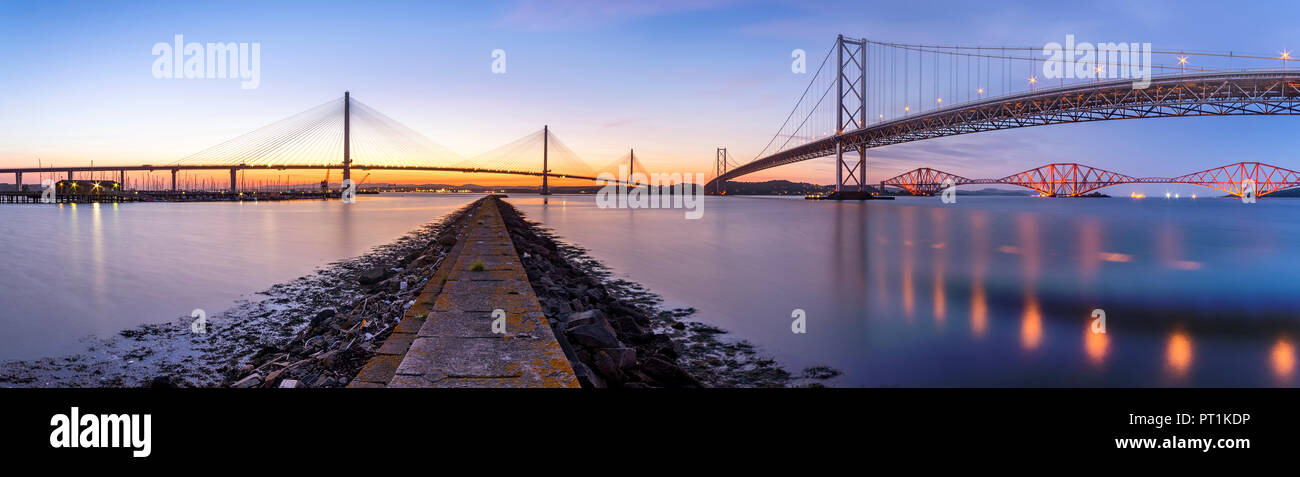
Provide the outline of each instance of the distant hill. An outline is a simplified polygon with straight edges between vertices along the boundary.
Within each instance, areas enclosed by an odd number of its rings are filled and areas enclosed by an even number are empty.
[[[794,182],[783,180],[774,180],[762,182],[750,182],[728,181],[726,185],[726,194],[731,195],[801,195],[825,193],[833,190],[833,186],[826,186],[801,182]]]

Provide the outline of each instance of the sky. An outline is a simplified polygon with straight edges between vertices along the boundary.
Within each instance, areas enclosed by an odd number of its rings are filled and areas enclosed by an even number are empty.
[[[1145,41],[1156,49],[1248,52],[1269,55],[1300,45],[1291,2],[1251,2],[1251,8],[1227,8],[1220,2],[941,2],[672,0],[639,2],[581,0],[480,2],[0,2],[0,167],[96,164],[166,164],[342,95],[344,91],[462,156],[472,157],[546,126],[593,167],[614,161],[632,148],[651,171],[709,173],[717,147],[725,147],[739,163],[753,159],[778,129],[810,78],[790,71],[792,49],[806,49],[811,64],[833,45],[836,34],[902,43],[1029,46],[1061,41],[1067,33],[1097,41]],[[935,139],[874,149],[868,152],[868,180],[873,183],[917,167],[934,167],[969,177],[1000,177],[1051,162],[1079,162],[1135,176],[1172,176],[1250,159],[1300,170],[1293,139],[1300,117],[1240,117],[1136,120],[1027,128]],[[238,79],[158,79],[153,76],[153,45],[179,35],[196,42],[257,42],[261,49],[260,86],[243,90]],[[833,158],[823,158],[762,171],[742,180],[784,179],[825,184],[834,180]],[[471,176],[370,179],[483,183]],[[492,73],[493,50],[506,52],[506,74]],[[1144,193],[1160,193],[1168,187],[1145,185]],[[296,174],[304,183],[319,174]]]

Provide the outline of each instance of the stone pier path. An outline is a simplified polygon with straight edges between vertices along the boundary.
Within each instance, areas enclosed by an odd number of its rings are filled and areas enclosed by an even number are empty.
[[[497,207],[498,197],[489,197],[475,210],[466,230],[430,280],[412,308],[373,358],[349,385],[355,387],[580,387],[572,369],[555,338],[531,286]],[[504,317],[504,334],[499,326],[494,330],[494,320]]]

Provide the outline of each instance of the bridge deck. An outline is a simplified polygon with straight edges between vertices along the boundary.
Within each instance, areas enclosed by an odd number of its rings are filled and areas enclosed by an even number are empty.
[[[383,348],[402,352],[378,356],[353,381],[355,387],[579,387],[572,368],[555,338],[529,282],[499,211],[496,197],[489,197],[475,211],[463,236],[417,301],[422,303],[433,297],[433,305],[423,321],[405,319]],[[493,309],[505,312],[505,334],[493,333]],[[483,270],[475,270],[479,262]]]

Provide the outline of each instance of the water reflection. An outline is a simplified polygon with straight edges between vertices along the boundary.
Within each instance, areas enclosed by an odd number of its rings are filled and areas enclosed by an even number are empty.
[[[1109,345],[1109,337],[1104,333],[1095,333],[1092,331],[1091,322],[1087,321],[1084,327],[1084,348],[1090,362],[1094,365],[1100,365],[1104,363],[1107,353]]]
[[[1077,237],[1079,241],[1079,260],[1080,272],[1084,281],[1091,281],[1096,278],[1100,268],[1102,256],[1101,233],[1099,221],[1093,217],[1079,219]]]
[[[1284,336],[1278,339],[1272,348],[1270,355],[1271,367],[1275,377],[1280,381],[1284,383],[1288,383],[1292,380],[1295,366],[1295,353],[1294,346],[1288,338]]]
[[[915,310],[914,293],[914,284],[915,256],[914,249],[916,232],[915,223],[915,207],[903,207],[900,212],[900,228],[902,235],[902,246],[901,275],[902,297],[904,315],[909,321],[913,318]]]
[[[971,329],[974,337],[979,338],[983,336],[988,326],[988,306],[984,283],[989,259],[989,226],[989,217],[986,212],[975,210],[969,214],[970,233],[969,237],[971,264],[971,296],[970,303]]]
[[[336,201],[86,204],[0,206],[0,216],[9,228],[1,240],[8,262],[0,277],[5,283],[0,292],[0,360],[33,358],[85,351],[80,339],[88,335],[109,336],[144,323],[170,322],[198,307],[216,314],[242,297],[258,299],[257,293],[274,284],[310,274],[314,268],[364,253],[372,247],[395,240],[416,227],[433,221],[479,196],[386,194],[358,198],[358,203],[345,205]]]
[[[1175,377],[1181,377],[1185,375],[1191,366],[1193,359],[1193,345],[1190,336],[1184,331],[1179,330],[1171,333],[1166,346],[1166,365],[1172,372]]]
[[[937,325],[942,326],[945,319],[946,307],[945,279],[946,255],[946,242],[939,241],[930,245],[933,252],[932,260],[933,266],[933,314]],[[934,208],[930,212],[932,230],[930,235],[937,240],[941,240],[947,236],[946,231],[947,216],[945,210]]]
[[[1037,349],[1041,343],[1043,335],[1042,313],[1037,298],[1032,295],[1026,295],[1025,300],[1024,309],[1021,320],[1021,342],[1023,349],[1031,351]]]
[[[568,215],[542,218],[560,235],[587,248],[617,273],[664,295],[668,304],[699,308],[699,319],[731,330],[733,336],[750,339],[793,367],[824,363],[845,370],[843,385],[1047,384],[1052,385],[1271,385],[1295,382],[1295,343],[1289,337],[1300,331],[1300,298],[1290,284],[1300,279],[1300,248],[1269,245],[1280,237],[1300,235],[1300,221],[1264,220],[1277,214],[1300,214],[1300,201],[1273,201],[1265,208],[1242,208],[1239,201],[1202,200],[1194,203],[964,197],[960,206],[945,206],[933,198],[842,204],[779,199],[729,197],[710,201],[704,220],[684,225],[701,231],[652,242],[634,237],[684,227],[680,213],[637,210],[634,224],[615,215],[629,212],[597,209],[586,199],[572,202]],[[828,318],[827,332],[791,337],[785,312],[779,320],[766,318],[795,303]],[[1107,311],[1109,334],[1092,334],[1086,318],[1095,307]],[[693,265],[694,274],[657,266],[666,255]],[[935,326],[912,327],[918,315],[932,314]],[[510,200],[530,214],[527,197]],[[1253,226],[1269,229],[1256,234],[1238,233]],[[961,334],[944,333],[949,325],[961,328]],[[542,215],[540,198],[531,212]],[[1198,360],[1216,366],[1195,366]]]

